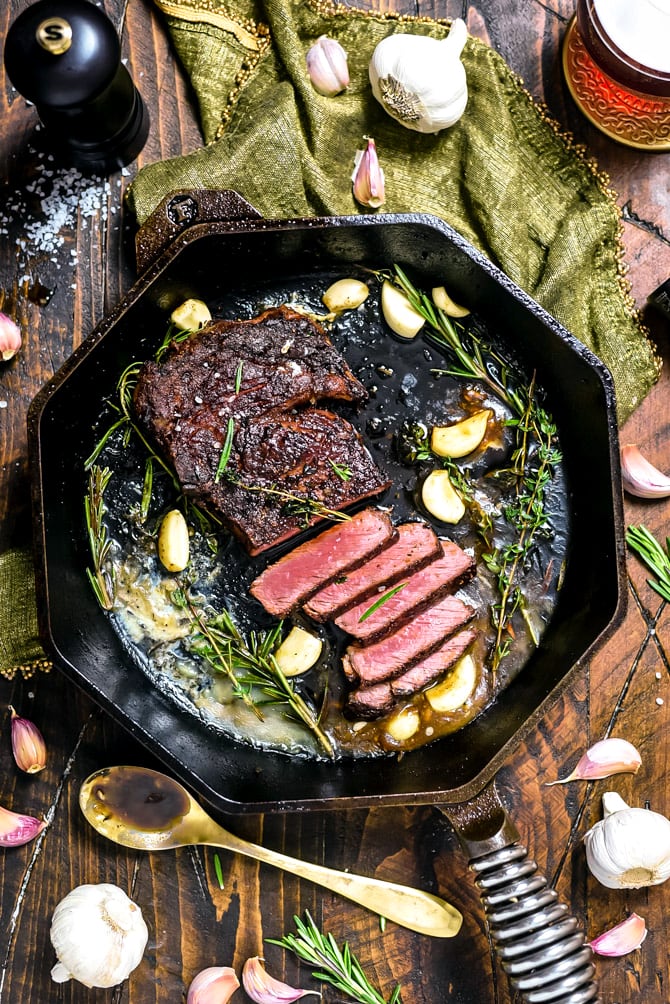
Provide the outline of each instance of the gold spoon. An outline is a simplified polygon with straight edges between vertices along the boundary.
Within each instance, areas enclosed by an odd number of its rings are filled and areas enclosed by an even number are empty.
[[[339,894],[406,928],[435,937],[450,937],[456,935],[461,927],[462,916],[453,906],[431,894],[405,886],[336,870],[299,860],[238,838],[215,823],[180,784],[166,775],[143,767],[115,766],[97,771],[85,780],[80,790],[79,801],[83,814],[96,831],[116,843],[139,850],[164,850],[193,845],[209,845],[236,852],[288,871]]]

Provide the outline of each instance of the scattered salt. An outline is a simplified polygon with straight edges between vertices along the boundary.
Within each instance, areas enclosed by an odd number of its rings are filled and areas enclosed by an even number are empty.
[[[656,698],[656,704],[660,706],[661,706],[664,704],[664,700],[663,699],[659,697],[660,698]]]
[[[4,409],[8,407],[8,401],[6,400],[0,400],[0,409]]]
[[[659,680],[662,678],[662,674],[658,671],[655,673],[655,677],[658,681]]]

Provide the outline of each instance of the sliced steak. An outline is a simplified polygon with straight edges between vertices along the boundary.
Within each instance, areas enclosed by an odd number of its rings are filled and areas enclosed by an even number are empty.
[[[475,575],[475,561],[452,541],[442,539],[440,543],[442,556],[411,576],[401,590],[392,596],[364,620],[360,619],[371,606],[371,597],[358,603],[336,618],[334,623],[363,643],[378,638],[395,629],[410,617],[448,592],[453,592]]]
[[[449,638],[433,653],[393,680],[358,688],[350,693],[347,706],[350,713],[366,719],[374,719],[392,710],[398,698],[411,696],[425,689],[433,684],[455,664],[476,638],[476,630],[466,629]]]
[[[397,677],[437,649],[444,640],[466,625],[475,614],[475,610],[456,597],[450,595],[441,599],[394,632],[374,643],[364,646],[357,644],[348,647],[343,658],[343,669],[350,682],[359,682],[364,686]]]
[[[381,594],[400,579],[411,574],[442,554],[439,540],[431,527],[420,521],[397,526],[398,538],[394,543],[361,567],[338,579],[315,594],[305,606],[305,612],[317,621],[331,620],[344,610],[377,592]]]
[[[249,321],[218,321],[170,347],[160,360],[144,363],[134,393],[135,412],[173,468],[184,491],[210,511],[223,517],[253,556],[286,539],[322,518],[302,501],[341,510],[380,493],[391,483],[378,469],[352,424],[329,411],[306,407],[318,400],[362,401],[368,394],[318,324],[286,307],[279,306]],[[231,429],[233,443],[224,471],[217,470]]]
[[[252,595],[273,615],[283,617],[305,601],[313,593],[331,581],[355,568],[393,542],[396,536],[396,532],[387,514],[372,507],[355,514],[350,520],[339,523],[299,546],[269,566],[255,579],[250,588]]]

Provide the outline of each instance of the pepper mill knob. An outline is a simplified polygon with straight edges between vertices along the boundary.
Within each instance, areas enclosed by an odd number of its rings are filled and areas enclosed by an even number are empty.
[[[149,116],[143,101],[121,59],[120,42],[114,26],[104,12],[86,0],[38,0],[15,19],[7,34],[4,53],[5,68],[13,85],[25,98],[34,103],[51,142],[67,160],[86,171],[105,174],[133,161],[144,145],[149,131]]]

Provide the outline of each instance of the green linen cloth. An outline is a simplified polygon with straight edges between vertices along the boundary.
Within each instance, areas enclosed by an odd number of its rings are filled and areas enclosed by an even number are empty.
[[[386,212],[432,212],[449,222],[604,360],[614,375],[621,421],[635,409],[658,376],[658,362],[635,313],[625,282],[619,209],[605,179],[531,98],[497,52],[476,39],[469,39],[463,54],[470,92],[466,114],[452,127],[436,135],[422,135],[397,125],[371,96],[367,67],[375,45],[390,32],[416,32],[442,39],[449,31],[447,22],[359,11],[317,0],[232,0],[229,8],[211,0],[156,0],[166,18],[174,45],[196,95],[206,145],[191,154],[144,167],[128,191],[128,203],[141,224],[170,190],[195,187],[235,189],[267,217],[360,212],[350,189],[355,152],[363,147],[365,135],[374,137],[386,179]],[[37,642],[33,579],[29,554],[16,550],[0,556],[0,673],[49,667]],[[345,93],[330,99],[314,92],[306,72],[305,52],[322,33],[338,39],[348,53],[351,84]]]

